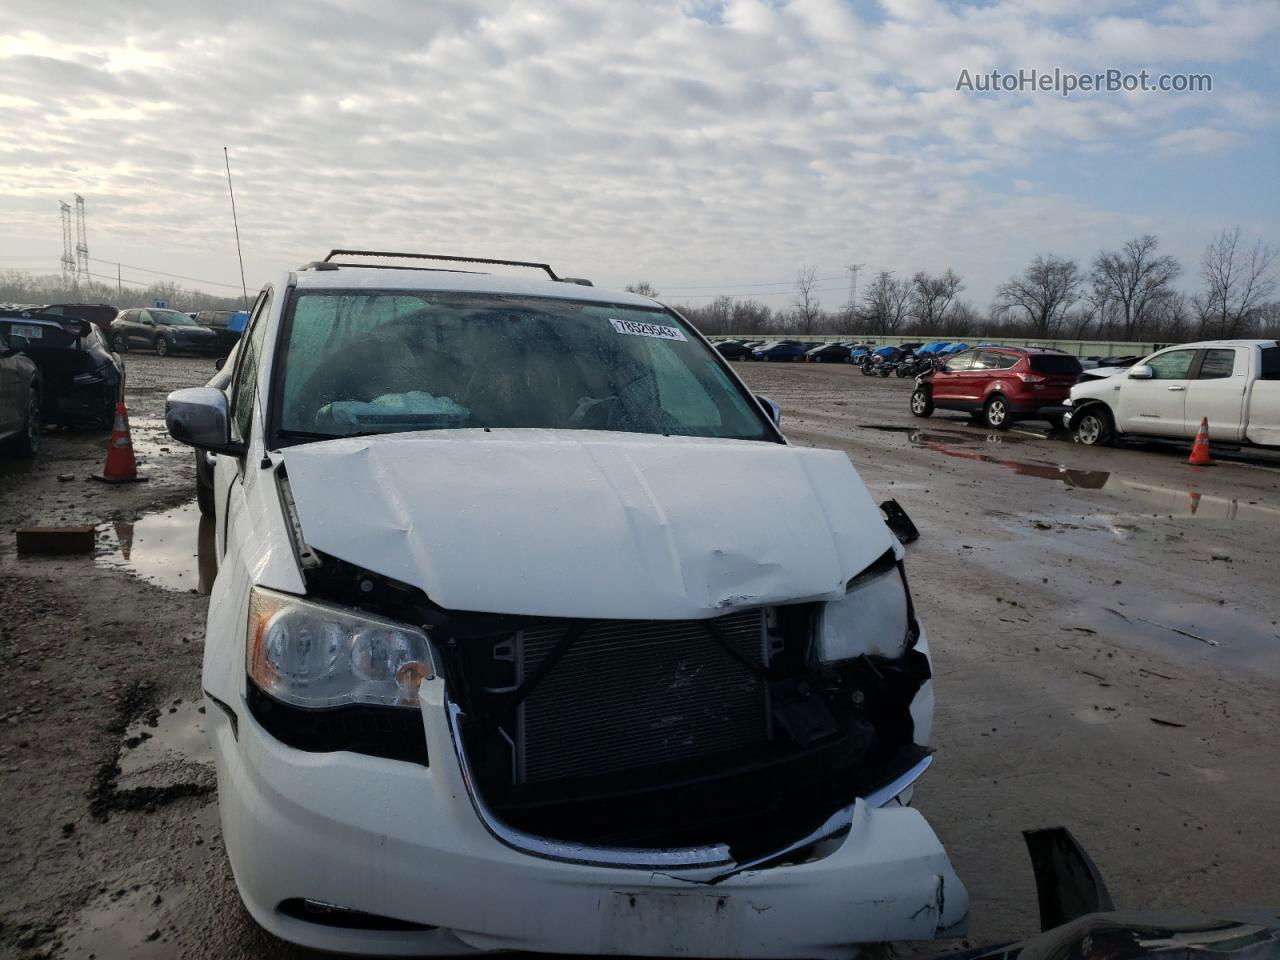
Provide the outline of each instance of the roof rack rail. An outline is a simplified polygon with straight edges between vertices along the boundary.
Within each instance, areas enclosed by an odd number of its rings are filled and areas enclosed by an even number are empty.
[[[303,269],[328,270],[336,269],[342,266],[393,269],[411,269],[440,271],[440,268],[415,267],[407,267],[382,264],[366,264],[334,262],[334,256],[378,257],[425,260],[444,262],[479,264],[524,267],[545,271],[552,281],[563,281],[547,263],[460,256],[370,250],[334,249],[321,261],[306,264]]]

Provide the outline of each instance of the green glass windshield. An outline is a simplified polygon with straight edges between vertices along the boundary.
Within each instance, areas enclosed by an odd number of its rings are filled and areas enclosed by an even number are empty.
[[[718,357],[668,312],[566,300],[493,295],[382,291],[295,293],[286,315],[275,426],[283,443],[335,436],[436,429],[489,428],[581,429],[760,440],[777,439],[749,396],[727,375]]]

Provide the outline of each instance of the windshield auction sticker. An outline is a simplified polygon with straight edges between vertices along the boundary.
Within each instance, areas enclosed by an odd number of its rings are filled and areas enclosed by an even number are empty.
[[[676,341],[687,342],[687,337],[677,328],[655,324],[609,318],[609,322],[618,333]]]

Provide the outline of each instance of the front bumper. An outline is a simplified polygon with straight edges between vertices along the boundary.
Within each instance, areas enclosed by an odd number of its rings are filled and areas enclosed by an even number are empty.
[[[895,804],[875,809],[858,800],[847,833],[823,842],[806,861],[732,872],[722,864],[664,869],[605,866],[529,854],[490,832],[478,814],[450,737],[442,682],[433,680],[422,687],[430,767],[348,753],[309,754],[286,747],[264,732],[241,702],[236,725],[210,702],[224,838],[242,898],[257,922],[280,937],[314,948],[385,955],[436,954],[497,950],[644,956],[747,957],[847,957],[856,944],[961,935],[967,923],[968,897],[936,836],[918,811]],[[278,905],[298,897],[437,928],[406,931],[335,928],[284,915]]]

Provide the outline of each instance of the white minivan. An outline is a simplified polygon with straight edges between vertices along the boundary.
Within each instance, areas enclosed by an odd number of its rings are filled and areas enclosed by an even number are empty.
[[[675,312],[648,298],[562,280],[543,264],[547,279],[337,261],[333,255],[268,284],[257,298],[227,393],[207,386],[171,393],[165,415],[174,438],[213,453],[219,570],[210,601],[203,673],[226,847],[243,902],[261,925],[286,940],[331,951],[415,955],[520,950],[573,954],[844,958],[859,944],[960,934],[969,900],[933,830],[909,803],[913,781],[929,766],[933,695],[927,637],[912,608],[900,547],[844,453],[791,447],[778,430],[776,407],[752,395],[705,339]]]

